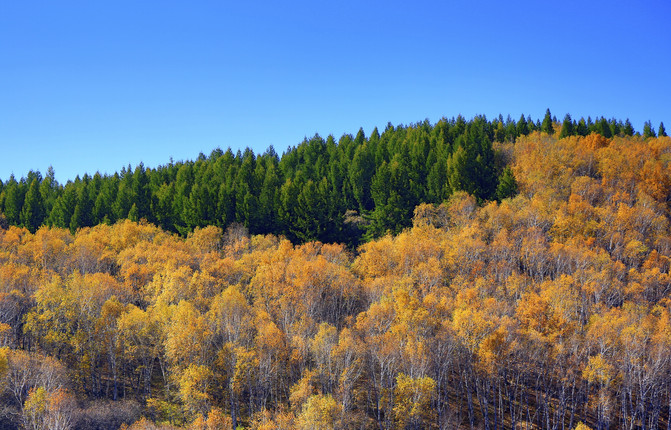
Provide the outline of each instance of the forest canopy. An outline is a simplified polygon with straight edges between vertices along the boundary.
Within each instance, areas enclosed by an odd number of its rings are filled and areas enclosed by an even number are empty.
[[[60,186],[49,174],[3,184],[3,208],[9,222],[0,229],[0,403],[6,405],[0,428],[236,428],[260,429],[631,428],[668,428],[671,399],[671,137],[638,134],[617,121],[493,120],[479,118],[389,128],[379,135],[307,140],[283,155],[221,152],[152,170],[140,166],[109,177],[85,178]],[[68,223],[52,223],[67,199],[75,205]],[[236,202],[217,217],[213,202]],[[41,207],[42,220],[30,226],[32,208]],[[88,225],[71,223],[86,216]]]
[[[87,174],[63,185],[58,183],[51,168],[44,174],[32,171],[19,180],[12,176],[0,184],[0,211],[10,225],[23,226],[33,233],[42,225],[67,228],[73,233],[79,228],[112,223],[122,219],[145,220],[166,230],[185,236],[196,228],[214,225],[224,229],[233,223],[243,224],[252,234],[271,234],[285,236],[295,244],[316,240],[331,243],[345,243],[354,248],[361,242],[389,233],[396,234],[410,226],[414,208],[421,203],[441,204],[457,191],[466,191],[480,202],[511,197],[516,193],[515,181],[505,156],[498,147],[537,130],[563,137],[596,133],[608,138],[637,135],[629,121],[583,118],[576,122],[567,114],[561,126],[548,110],[542,121],[523,116],[516,120],[500,116],[490,121],[481,115],[467,121],[461,116],[432,124],[427,120],[415,124],[394,126],[390,124],[380,134],[376,127],[368,137],[361,129],[355,135],[345,134],[338,139],[316,135],[286,150],[280,157],[271,146],[264,154],[256,154],[250,149],[238,151],[216,149],[208,156],[202,154],[194,161],[180,161],[153,168],[140,164],[133,168],[129,165],[113,175]],[[656,132],[647,121],[643,137],[652,137]],[[660,135],[666,134],[660,123]]]

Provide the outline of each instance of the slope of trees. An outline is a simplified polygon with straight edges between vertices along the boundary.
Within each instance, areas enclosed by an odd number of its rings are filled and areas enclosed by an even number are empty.
[[[505,161],[500,180],[487,180],[488,163],[467,153],[493,147],[480,135],[456,134],[457,148],[445,155],[444,188],[433,188],[436,204],[416,199],[415,178],[432,172],[411,160],[433,157],[421,147],[440,128],[460,127],[458,122],[407,128],[397,141],[359,136],[362,145],[315,138],[282,156],[241,156],[236,177],[281,178],[268,172],[290,172],[269,199],[295,201],[277,213],[299,242],[268,233],[251,235],[241,222],[226,227],[178,224],[186,237],[147,222],[122,221],[77,229],[43,226],[34,230],[13,226],[0,230],[0,403],[5,405],[6,428],[108,428],[124,424],[134,429],[163,427],[281,429],[584,428],[669,428],[671,399],[671,138],[563,133],[564,127],[553,121],[553,134],[536,131],[497,143],[491,155]],[[328,174],[340,167],[318,156],[348,149],[361,168],[346,167],[332,178],[371,185],[350,193],[358,211],[368,213],[374,238],[353,251],[344,245],[308,241],[307,231],[327,232],[331,216],[315,210],[332,189]],[[174,168],[175,181],[160,181],[164,199],[174,196],[171,206],[196,211],[203,167],[236,159],[227,153]],[[97,196],[90,212],[79,211],[81,218],[95,215],[101,190],[115,179],[94,179],[64,188],[52,207],[66,197]],[[251,211],[227,214],[232,221],[262,215],[263,185],[240,193],[232,184],[230,198],[245,201]],[[119,177],[118,193],[134,195],[172,168],[154,170],[144,183],[145,168]],[[123,204],[139,218],[150,219],[148,207],[125,198],[111,202],[113,209]],[[26,196],[47,188],[48,177],[31,179]],[[396,216],[412,225],[382,229],[379,224]],[[488,201],[504,186],[517,191],[515,197]],[[361,149],[373,146],[390,148],[411,141],[407,151]],[[18,211],[28,220],[39,203]],[[399,202],[415,205],[410,216]],[[391,184],[410,184],[402,192]],[[14,184],[7,196],[22,189]]]
[[[456,191],[466,191],[482,201],[512,196],[510,171],[505,171],[506,161],[494,147],[540,129],[550,134],[560,127],[548,111],[542,123],[523,116],[517,121],[500,117],[489,122],[483,115],[468,121],[461,117],[394,127],[390,123],[381,134],[375,129],[368,138],[360,129],[356,136],[345,134],[337,142],[331,135],[324,139],[317,135],[288,150],[280,157],[272,147],[261,155],[247,149],[243,152],[215,150],[207,157],[202,154],[194,161],[172,163],[152,169],[141,164],[133,169],[130,165],[113,175],[85,175],[63,185],[56,182],[52,168],[44,175],[34,171],[17,181],[12,175],[6,182],[0,182],[0,209],[9,224],[24,227],[34,233],[42,225],[67,228],[73,233],[79,228],[126,219],[137,221],[144,219],[164,229],[185,236],[196,228],[214,225],[225,228],[233,222],[243,224],[253,234],[272,234],[285,236],[295,243],[312,241],[347,243],[354,249],[361,240],[397,233],[410,226],[413,208],[420,203],[441,203]],[[631,123],[605,119],[573,121],[568,114],[561,128],[560,137],[598,133],[605,137],[634,135]],[[656,135],[648,122],[644,132],[646,138]],[[665,134],[664,127],[660,124],[660,134]]]

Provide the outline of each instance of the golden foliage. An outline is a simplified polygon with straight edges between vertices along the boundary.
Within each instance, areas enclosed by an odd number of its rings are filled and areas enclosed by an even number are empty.
[[[649,428],[662,423],[668,412],[668,377],[671,366],[671,138],[573,137],[558,139],[543,133],[533,133],[505,146],[521,193],[501,202],[480,202],[460,191],[441,204],[417,206],[412,228],[368,242],[354,251],[338,244],[309,243],[298,246],[275,236],[250,236],[243,226],[197,228],[186,240],[146,223],[124,222],[81,229],[76,233],[44,226],[35,233],[14,226],[0,233],[0,395],[26,410],[25,421],[34,427],[44,426],[50,411],[66,410],[72,396],[111,397],[112,389],[143,401],[148,415],[162,425],[141,419],[129,428],[154,428],[187,425],[197,430],[241,426],[260,429],[331,428],[453,428],[490,425],[494,412],[507,423],[529,418],[533,427],[564,427],[571,413],[605,429],[611,415],[632,428],[639,426],[642,411],[649,411]]]

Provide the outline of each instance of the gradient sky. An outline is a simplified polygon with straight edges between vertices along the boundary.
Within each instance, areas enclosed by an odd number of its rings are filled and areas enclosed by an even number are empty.
[[[561,120],[568,111],[574,118],[602,116],[631,120],[636,130],[642,131],[644,121],[650,120],[656,130],[661,120],[671,129],[671,0],[642,1],[412,1],[294,1],[274,2],[187,1],[22,1],[0,0],[0,179],[25,176],[30,169],[45,172],[51,164],[61,184],[85,173],[114,173],[127,164],[155,167],[169,162],[196,158],[201,151],[207,155],[215,148],[252,149],[258,153],[273,145],[278,153],[312,135],[355,133],[361,126],[368,136],[373,128],[462,115],[469,118],[477,114],[518,118],[523,113],[541,119],[547,107]]]

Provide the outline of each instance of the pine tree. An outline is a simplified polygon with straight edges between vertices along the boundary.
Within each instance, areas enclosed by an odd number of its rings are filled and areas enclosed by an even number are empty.
[[[601,117],[601,118],[597,124],[598,128],[598,133],[607,138],[611,138],[612,134],[610,126],[607,120],[603,117]]]
[[[172,212],[175,216],[174,225],[177,230],[183,234],[189,232],[188,226],[189,208],[189,199],[194,180],[193,177],[193,173],[191,164],[185,163],[179,166],[174,183],[175,191],[174,198],[172,199],[173,207]]]
[[[634,129],[631,123],[628,118],[625,121],[624,126],[622,131],[623,131],[624,136],[633,136],[634,134]]]
[[[258,234],[277,233],[277,221],[274,214],[276,213],[279,199],[280,178],[277,171],[277,162],[276,158],[270,158],[266,160],[267,166],[265,170],[265,175],[262,179],[262,184],[258,201],[259,210],[258,219]]]
[[[587,126],[589,133],[587,134],[594,132],[598,133],[598,130],[595,129],[595,125],[591,117],[592,116],[588,116],[587,121]]]
[[[52,208],[59,193],[60,187],[58,183],[55,178],[55,173],[53,167],[49,166],[47,173],[40,185],[40,192],[44,208],[45,218],[50,213]]]
[[[511,168],[507,165],[499,177],[498,185],[496,191],[496,196],[498,200],[502,200],[506,198],[512,197],[516,195],[518,191],[518,185]]]
[[[110,222],[112,217],[111,210],[112,203],[111,202],[110,190],[109,189],[112,184],[111,181],[107,180],[101,185],[100,190],[95,198],[92,215],[94,222],[99,223],[106,219]]]
[[[148,175],[143,163],[140,163],[136,168],[132,176],[132,200],[137,207],[137,211],[139,219],[145,219],[153,222],[151,215],[151,195],[149,187],[149,180]]]
[[[139,215],[139,211],[136,203],[133,203],[133,204],[128,214],[128,219],[134,222],[138,222],[140,220]]]
[[[88,187],[88,178],[86,175],[79,185],[79,189],[77,193],[77,198],[75,207],[70,222],[69,227],[73,235],[79,228],[92,226],[93,224],[92,220],[93,204],[90,197]]]
[[[367,145],[362,145],[357,147],[349,169],[349,181],[353,195],[357,203],[358,209],[361,212],[373,209],[373,201],[370,194],[370,186],[375,170],[374,160],[373,156],[368,149]]]
[[[505,129],[505,138],[511,141],[515,141],[518,136],[516,124],[514,120],[513,120],[509,122]]]
[[[427,201],[434,203],[440,203],[447,199],[450,193],[447,175],[447,156],[441,156],[432,167],[427,178]]]
[[[218,223],[223,227],[228,225],[235,221],[235,193],[226,183],[222,183],[219,188],[217,199],[217,215]],[[165,192],[165,199],[172,199],[173,192]]]
[[[113,208],[114,219],[126,219],[132,206],[134,197],[133,190],[133,173],[129,165],[127,169],[123,168],[116,197]]]
[[[154,195],[156,202],[154,209],[154,216],[159,225],[166,230],[175,231],[175,217],[173,211],[173,200],[175,192],[175,185],[173,181],[170,184],[164,183],[158,188]]]
[[[412,212],[416,205],[416,201],[411,193],[407,162],[401,154],[397,153],[389,163],[383,163],[376,172],[371,186],[371,193],[375,202],[375,209],[368,218],[371,222],[366,228],[366,237],[371,238],[380,236],[389,232],[396,234],[406,227],[410,226],[412,218]]]
[[[452,192],[459,191],[466,191],[472,194],[475,190],[475,186],[471,182],[468,173],[471,168],[467,153],[462,144],[460,144],[447,161],[447,175],[450,188]],[[457,142],[463,141],[463,136]]]
[[[280,202],[278,210],[278,217],[280,221],[282,232],[292,241],[297,239],[297,238],[293,231],[293,226],[296,225],[296,212],[298,196],[302,189],[302,184],[297,184],[295,180],[293,181],[288,177],[280,190]]]
[[[575,131],[576,135],[582,136],[586,136],[590,133],[589,132],[587,125],[583,117],[581,117],[576,127]]]
[[[570,114],[567,113],[563,121],[561,131],[559,135],[559,139],[574,135],[574,131],[573,122],[571,118]]]
[[[619,124],[614,118],[609,121],[609,125],[611,133],[611,136],[616,137],[614,136],[619,136],[621,133],[621,123]]]
[[[527,123],[529,130],[530,133],[536,131],[538,131],[540,128],[540,122],[538,119],[535,124],[529,114],[527,117]]]
[[[643,136],[646,139],[650,137],[656,137],[656,136],[655,132],[651,125],[651,123],[649,120],[644,123]]]
[[[292,231],[301,242],[320,240],[324,231],[326,222],[325,221],[326,211],[324,198],[321,194],[318,186],[312,180],[308,180],[303,186],[297,197],[297,205],[295,209],[296,218],[295,223],[292,227]]]
[[[548,108],[545,115],[542,123],[540,128],[542,132],[544,132],[550,135],[552,135],[554,132],[552,117],[551,113],[549,108]]]
[[[24,194],[21,186],[15,179],[13,173],[4,187],[3,192],[4,196],[3,203],[3,211],[10,225],[19,225],[21,221],[21,212],[24,199]]]
[[[50,226],[62,228],[69,228],[72,216],[75,208],[77,196],[76,191],[72,183],[71,183],[66,186],[62,195],[56,200],[47,220],[47,224]]]
[[[41,194],[39,188],[39,183],[37,179],[33,179],[31,183],[28,191],[25,196],[23,207],[21,213],[21,224],[33,233],[37,230],[44,220],[44,208]]]
[[[661,137],[666,137],[667,135],[666,131],[665,130],[663,122],[660,122],[660,124],[658,130],[658,136]]]

